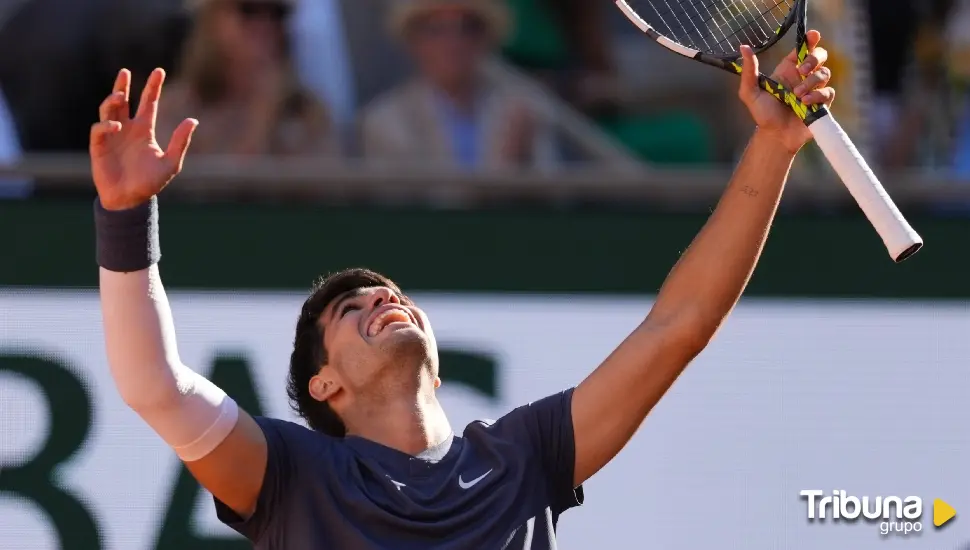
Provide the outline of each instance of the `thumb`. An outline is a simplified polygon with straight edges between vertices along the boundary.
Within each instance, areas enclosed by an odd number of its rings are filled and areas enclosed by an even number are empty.
[[[193,134],[199,123],[196,119],[187,119],[180,123],[173,133],[165,153],[165,159],[171,163],[175,174],[180,173]]]
[[[757,96],[759,89],[758,84],[760,71],[759,70],[759,62],[751,47],[746,45],[742,45],[741,50],[743,61],[739,94],[740,99],[746,104]]]

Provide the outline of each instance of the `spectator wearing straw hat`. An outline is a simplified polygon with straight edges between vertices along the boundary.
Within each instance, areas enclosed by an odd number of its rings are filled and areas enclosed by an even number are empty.
[[[505,6],[494,0],[395,0],[389,11],[389,31],[405,45],[417,68],[418,76],[374,101],[365,111],[362,122],[362,143],[364,155],[370,159],[428,163],[471,170],[550,165],[555,158],[551,127],[538,105],[532,103],[512,84],[484,74],[483,62],[508,33],[510,22]]]
[[[170,132],[187,116],[201,121],[192,142],[197,151],[210,154],[254,155],[337,155],[338,141],[326,107],[318,102],[314,94],[300,85],[290,56],[290,37],[285,24],[297,0],[191,0],[194,24],[184,49],[178,76],[170,85],[160,108],[159,132]]]

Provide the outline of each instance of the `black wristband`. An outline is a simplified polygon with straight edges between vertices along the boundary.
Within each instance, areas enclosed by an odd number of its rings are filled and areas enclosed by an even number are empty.
[[[96,256],[98,265],[110,271],[119,272],[132,272],[145,269],[157,263],[161,257],[159,240],[157,199],[153,197],[147,202],[131,209],[112,211],[106,210],[101,204],[99,199],[95,199],[94,210],[96,237]]]

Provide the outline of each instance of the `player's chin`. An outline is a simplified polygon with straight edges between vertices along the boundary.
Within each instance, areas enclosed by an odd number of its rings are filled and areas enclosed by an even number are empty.
[[[376,335],[367,338],[371,343],[384,347],[398,343],[419,342],[425,342],[429,340],[428,335],[417,326],[411,323],[396,322],[389,325]]]
[[[409,365],[416,362],[422,364],[435,353],[435,346],[431,338],[417,327],[404,327],[379,335],[380,339],[372,343],[382,355],[392,359],[392,363],[402,365]]]

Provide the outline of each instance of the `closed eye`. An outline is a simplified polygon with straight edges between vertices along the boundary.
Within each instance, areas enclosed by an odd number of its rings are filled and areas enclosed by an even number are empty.
[[[357,310],[362,309],[357,304],[349,303],[344,306],[340,309],[339,317],[341,318],[349,312],[353,310]]]

